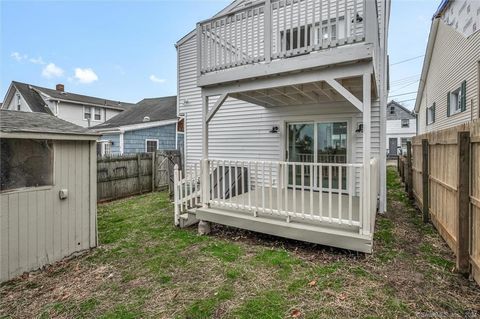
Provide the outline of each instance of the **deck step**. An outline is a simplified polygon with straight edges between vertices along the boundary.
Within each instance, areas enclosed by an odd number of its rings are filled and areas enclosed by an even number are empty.
[[[362,235],[355,231],[340,229],[326,226],[303,223],[297,221],[287,222],[284,220],[263,216],[259,216],[255,217],[251,215],[226,209],[210,208],[197,208],[196,213],[197,219],[248,230],[272,235],[287,238],[324,245],[368,253],[372,253],[373,240],[371,235]]]

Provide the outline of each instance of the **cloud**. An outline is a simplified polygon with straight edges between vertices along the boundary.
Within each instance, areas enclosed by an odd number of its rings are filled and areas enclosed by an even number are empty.
[[[30,62],[34,64],[37,64],[44,65],[47,63],[43,61],[42,57],[38,57],[36,58],[30,58],[29,61]]]
[[[84,68],[86,69],[79,68],[75,68],[75,79],[82,83],[86,84],[91,83],[98,80],[98,77],[94,71],[90,68]]]
[[[59,77],[63,76],[64,72],[61,68],[57,66],[53,63],[49,63],[43,68],[42,72],[42,76],[43,76],[46,78],[50,78]]]
[[[21,54],[18,52],[12,52],[10,56],[18,62],[20,62],[25,59],[27,59],[27,55],[23,54]]]
[[[149,78],[152,82],[159,83],[164,83],[167,81],[164,79],[158,78],[158,77],[152,74],[152,75],[149,76]]]

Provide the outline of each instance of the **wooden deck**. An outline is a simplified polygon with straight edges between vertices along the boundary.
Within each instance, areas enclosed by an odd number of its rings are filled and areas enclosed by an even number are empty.
[[[348,217],[349,197],[345,195],[331,194],[331,199],[328,193],[310,192],[304,194],[304,205],[302,211],[301,191],[291,189],[287,191],[289,210],[299,212],[296,216],[287,216],[286,212],[282,212],[282,205],[278,211],[278,199],[276,189],[265,188],[256,190],[236,196],[223,202],[212,200],[209,208],[197,208],[195,214],[197,219],[281,237],[358,251],[368,253],[372,253],[373,235],[361,235],[359,224],[359,209],[360,201],[359,197],[352,197],[352,219]],[[284,191],[279,200],[285,202]],[[247,206],[250,197],[251,206]],[[258,212],[254,209],[258,204]],[[293,206],[295,196],[295,208]],[[331,217],[327,212],[331,211]]]

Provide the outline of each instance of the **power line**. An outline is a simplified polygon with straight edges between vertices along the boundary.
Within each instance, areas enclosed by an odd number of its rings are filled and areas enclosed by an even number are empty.
[[[393,95],[389,95],[389,97],[394,97],[406,95],[412,94],[416,94],[417,92],[418,91],[413,91],[411,92],[405,93]]]
[[[424,55],[419,55],[421,56],[418,56],[407,59],[400,61],[399,61],[395,63],[390,64],[390,66],[392,66],[407,62],[418,59],[422,57],[424,57]]]
[[[396,101],[394,102],[401,103],[407,102],[411,101],[415,101],[417,99],[415,98],[411,98],[413,99],[409,99],[400,101]]]
[[[399,88],[392,91],[393,92],[395,92],[407,87],[420,81],[418,80],[417,80],[413,82],[405,85]]]
[[[403,78],[397,79],[390,82],[391,84],[396,83],[408,81],[418,78],[420,75],[421,74],[416,74],[414,75],[408,76]]]

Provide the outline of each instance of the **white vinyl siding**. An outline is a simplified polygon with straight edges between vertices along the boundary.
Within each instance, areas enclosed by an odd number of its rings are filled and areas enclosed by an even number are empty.
[[[480,60],[480,31],[478,31],[467,38],[440,20],[438,30],[433,49],[433,53],[425,82],[425,88],[421,97],[420,108],[418,114],[419,134],[426,132],[448,128],[458,125],[479,117],[479,106],[478,87],[479,85],[478,64]],[[463,81],[466,81],[466,111],[448,116],[447,106],[448,92],[452,92],[460,87]],[[427,126],[426,113],[426,108],[431,106],[434,102],[436,105],[435,123]]]
[[[291,121],[331,119],[351,121],[352,139],[351,149],[352,155],[349,162],[362,162],[362,133],[354,132],[362,121],[362,115],[350,103],[333,103],[317,105],[287,106],[266,108],[229,98],[216,114],[210,123],[209,138],[209,157],[214,158],[240,160],[285,160],[285,123]],[[196,61],[196,39],[193,37],[183,42],[178,48],[179,107],[179,114],[186,114],[186,132],[185,136],[186,152],[185,156],[187,166],[196,163],[201,159],[202,149],[202,133],[201,94],[196,82],[197,78]],[[372,155],[378,155],[380,150],[380,110],[378,101],[372,101]],[[269,133],[274,125],[280,128],[280,133]],[[214,98],[209,105],[215,103]]]

